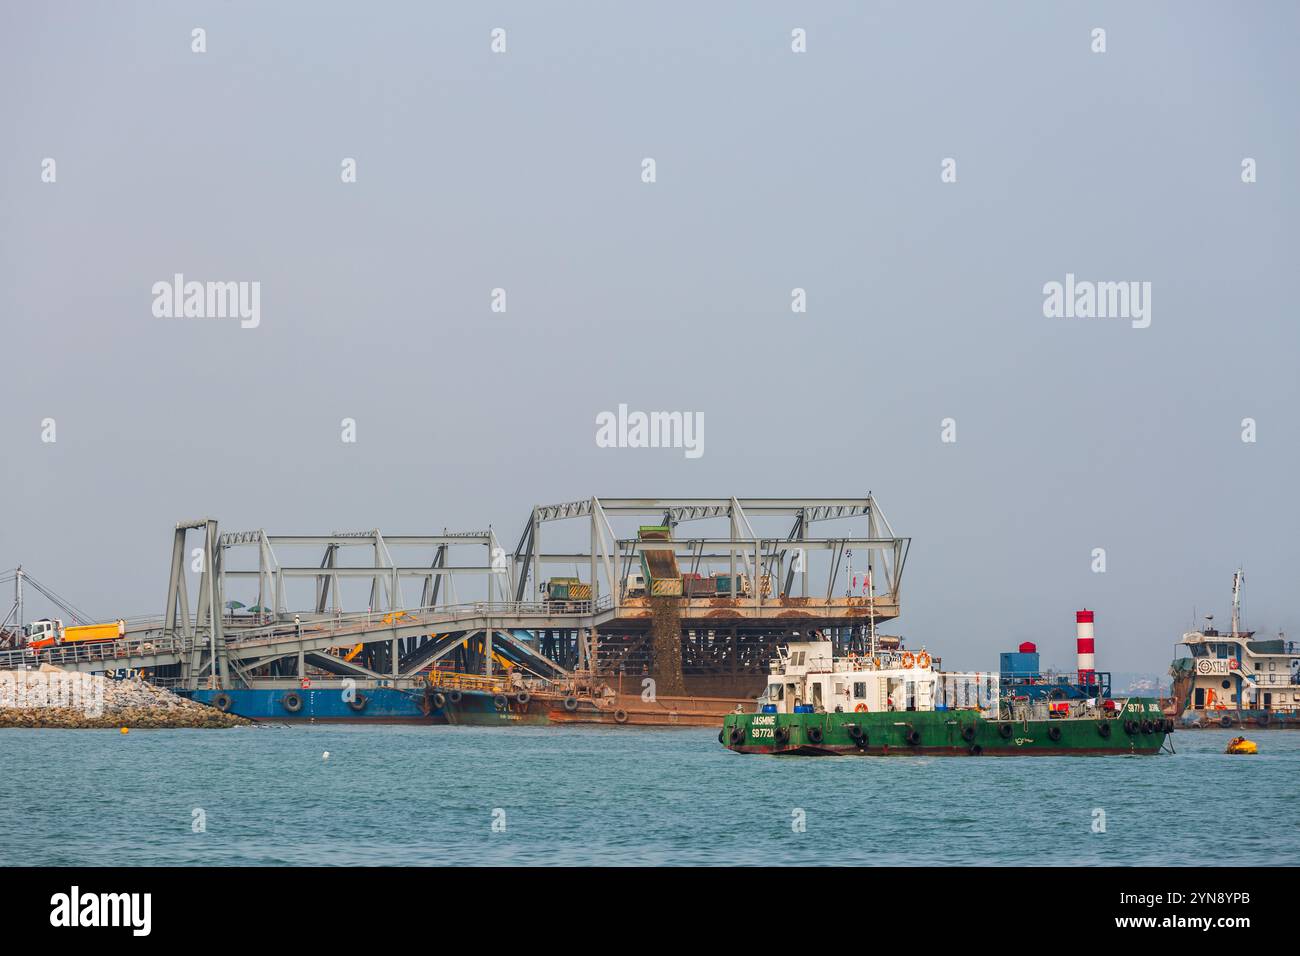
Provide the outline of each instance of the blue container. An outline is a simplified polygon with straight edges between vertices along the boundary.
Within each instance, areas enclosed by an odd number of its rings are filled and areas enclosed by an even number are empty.
[[[763,704],[761,710],[761,712],[765,714],[773,714],[777,713],[777,706],[774,704]]]
[[[794,712],[808,714],[814,713],[814,709],[813,705],[807,704],[795,705]]]

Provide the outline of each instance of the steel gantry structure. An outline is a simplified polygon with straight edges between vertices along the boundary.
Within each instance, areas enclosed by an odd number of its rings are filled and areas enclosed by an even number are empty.
[[[175,527],[166,604],[162,618],[131,622],[125,639],[103,646],[49,649],[45,659],[76,669],[140,668],[185,687],[234,687],[291,682],[316,673],[398,685],[437,665],[492,674],[493,668],[517,667],[551,680],[647,672],[647,634],[653,615],[649,599],[630,585],[630,572],[650,545],[625,523],[649,519],[670,532],[652,547],[672,550],[684,575],[748,575],[749,591],[679,599],[684,663],[689,676],[713,687],[747,686],[764,671],[776,645],[803,630],[829,631],[837,641],[860,641],[866,629],[898,616],[902,574],[910,540],[896,535],[871,494],[856,498],[593,498],[532,508],[513,553],[502,548],[493,531],[385,535],[378,530],[284,535],[259,530],[221,533],[214,518],[182,522]],[[589,598],[554,601],[545,588],[550,567],[562,566],[589,585]],[[860,554],[863,587],[837,585],[852,556]],[[850,533],[818,534],[820,524],[858,524]],[[256,601],[250,605],[231,599],[234,592]]]

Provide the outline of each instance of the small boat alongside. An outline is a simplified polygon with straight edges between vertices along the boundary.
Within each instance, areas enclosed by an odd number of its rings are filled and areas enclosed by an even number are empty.
[[[1017,756],[1157,754],[1174,728],[1155,698],[1034,699],[1001,694],[998,674],[942,672],[928,653],[902,650],[836,658],[829,640],[789,644],[772,663],[768,685],[757,712],[727,715],[718,741],[735,752],[789,755],[989,755]]]

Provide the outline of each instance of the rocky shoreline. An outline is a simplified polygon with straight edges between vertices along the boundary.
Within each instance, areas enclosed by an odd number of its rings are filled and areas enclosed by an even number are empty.
[[[0,728],[131,729],[224,728],[253,724],[251,720],[194,702],[140,680],[113,680],[100,676],[64,672],[47,666],[39,671],[0,671]]]

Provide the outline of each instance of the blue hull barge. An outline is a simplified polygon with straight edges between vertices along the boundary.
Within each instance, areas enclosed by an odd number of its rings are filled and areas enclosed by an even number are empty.
[[[388,687],[358,688],[348,694],[339,686],[274,689],[270,688],[178,691],[182,695],[222,711],[257,720],[289,720],[444,724],[448,722],[444,711],[436,706],[422,688],[405,689]]]

